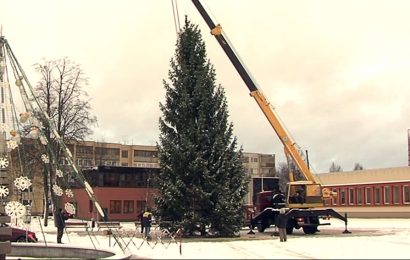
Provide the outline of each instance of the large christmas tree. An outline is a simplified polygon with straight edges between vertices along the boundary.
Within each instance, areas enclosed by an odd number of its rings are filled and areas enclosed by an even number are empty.
[[[156,214],[160,219],[170,221],[182,226],[187,233],[191,234],[197,230],[204,236],[208,228],[223,236],[232,236],[242,227],[244,219],[242,206],[244,197],[247,192],[248,177],[245,173],[242,162],[242,148],[237,149],[237,139],[233,135],[233,124],[228,122],[228,109],[224,91],[221,86],[215,84],[215,71],[212,65],[206,57],[206,49],[198,27],[185,18],[185,25],[178,38],[175,54],[170,63],[169,81],[164,81],[164,86],[166,90],[166,98],[165,103],[159,105],[163,114],[160,120],[160,135],[158,144],[161,173],[159,177],[159,187],[162,195],[156,198],[157,205]]]

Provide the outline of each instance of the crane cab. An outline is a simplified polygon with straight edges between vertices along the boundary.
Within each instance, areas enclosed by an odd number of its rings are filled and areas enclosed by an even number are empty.
[[[322,207],[324,206],[323,201],[322,189],[321,185],[310,181],[297,181],[293,182],[289,182],[287,186],[287,196],[286,201],[287,207],[292,208],[309,208]]]

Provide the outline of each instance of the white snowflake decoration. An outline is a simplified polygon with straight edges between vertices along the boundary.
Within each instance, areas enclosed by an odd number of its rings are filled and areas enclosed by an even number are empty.
[[[9,192],[9,189],[5,186],[0,186],[0,197],[3,198],[7,196],[8,196]]]
[[[16,141],[14,140],[11,140],[7,141],[7,147],[11,150],[16,149],[14,148],[18,147],[18,145]]]
[[[26,212],[26,208],[24,205],[17,201],[11,201],[7,203],[5,207],[6,214],[12,217],[20,218],[24,216]]]
[[[16,188],[22,191],[29,188],[32,184],[30,178],[29,180],[27,176],[22,176],[18,178],[17,177],[14,181],[14,184]]]
[[[74,195],[71,189],[66,189],[65,192],[66,196],[70,198],[74,197]]]
[[[12,136],[11,139],[12,140],[16,142],[18,145],[21,141],[21,138],[19,134],[16,132],[11,133]]]
[[[63,194],[63,189],[59,186],[55,184],[54,184],[52,188],[54,192],[57,196],[62,196]]]
[[[8,160],[6,159],[8,158],[0,158],[0,168],[7,168],[9,164]]]
[[[35,127],[31,127],[31,129],[28,135],[28,137],[34,139],[38,139],[40,135],[40,131],[39,128]]]
[[[59,177],[63,177],[63,172],[59,169],[57,169],[56,172],[56,176]]]
[[[76,212],[75,207],[72,203],[66,202],[65,205],[65,210],[70,214],[74,215]]]
[[[49,163],[49,158],[46,154],[42,154],[41,157],[42,161],[45,163]]]
[[[39,139],[40,139],[41,144],[46,145],[47,145],[48,141],[47,140],[44,136],[41,135]]]
[[[5,132],[9,132],[10,131],[10,127],[6,124],[4,123],[0,123],[0,131]]]
[[[29,117],[30,117],[30,113],[28,112],[23,112],[19,114],[20,118],[20,122],[22,123],[26,123]]]

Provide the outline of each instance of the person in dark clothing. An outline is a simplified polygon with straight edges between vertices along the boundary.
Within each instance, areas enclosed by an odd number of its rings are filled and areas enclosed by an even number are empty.
[[[54,217],[55,223],[56,228],[57,226],[57,243],[62,243],[62,237],[64,232],[65,224],[65,220],[69,219],[67,215],[63,213],[61,208],[59,208],[56,212]]]
[[[293,198],[292,202],[295,203],[301,204],[304,203],[303,197],[302,196],[300,192],[298,190],[293,197],[292,200]]]
[[[152,218],[152,213],[147,210],[146,210],[143,215],[142,220],[142,226],[144,230],[144,237],[148,239],[150,239],[149,235],[151,226]]]
[[[142,209],[139,215],[138,214],[138,219],[140,223],[141,227],[141,233],[145,232],[144,231],[143,218],[144,211]]]
[[[276,226],[278,227],[279,231],[280,242],[286,242],[287,240],[286,228],[287,224],[287,219],[285,215],[285,210],[286,209],[282,208],[279,210],[279,214],[276,220]]]

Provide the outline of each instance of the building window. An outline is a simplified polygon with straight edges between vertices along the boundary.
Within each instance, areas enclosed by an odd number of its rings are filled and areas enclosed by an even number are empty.
[[[391,204],[391,187],[389,186],[384,186],[384,204]]]
[[[119,166],[119,162],[115,161],[113,161],[105,160],[104,163],[105,166]]]
[[[134,213],[134,201],[132,200],[124,200],[123,205],[123,213]]]
[[[380,204],[381,201],[380,196],[381,191],[380,187],[375,187],[374,190],[374,203],[376,204]]]
[[[404,185],[406,186],[403,186],[403,203],[406,204],[410,204],[410,187],[408,185]]]
[[[353,205],[355,204],[354,199],[354,188],[349,188],[349,205]]]
[[[77,165],[80,166],[92,166],[92,162],[91,159],[77,159]]]
[[[400,187],[398,186],[394,186],[393,189],[393,203],[395,204],[399,204],[400,202]]]
[[[115,173],[109,173],[104,176],[104,186],[109,187],[118,187],[119,185],[119,175]]]
[[[358,205],[362,205],[363,201],[363,188],[359,187],[361,188],[357,188],[356,192],[358,193],[356,193],[357,203]]]
[[[110,200],[110,213],[121,213],[121,200]]]
[[[332,201],[332,205],[337,205],[337,196],[335,197],[333,196],[331,197]],[[337,193],[337,188],[333,188],[332,190],[336,195]]]
[[[258,158],[257,157],[253,157],[252,160],[252,162],[256,162],[254,163],[258,162]]]
[[[146,206],[146,201],[137,200],[136,207],[136,209],[140,212],[145,210]]]
[[[89,200],[89,212],[92,213],[93,211],[93,201],[91,200]]]
[[[371,193],[372,195],[371,187],[366,187],[366,191],[365,195],[366,205],[370,205],[371,203]]]
[[[126,150],[122,150],[121,153],[121,157],[124,158],[128,158],[128,151]]]
[[[86,146],[77,146],[77,148],[76,152],[79,154],[92,154],[93,152],[93,151],[92,147]]]
[[[22,202],[23,205],[27,206],[31,206],[32,204],[32,200],[28,199],[23,199]]]
[[[242,159],[243,163],[249,163],[249,159],[251,159],[247,156],[244,156]]]
[[[156,151],[150,151],[138,150],[134,150],[134,157],[139,157],[154,158],[158,157],[158,152]]]
[[[345,205],[346,203],[346,192],[344,188],[343,188],[341,189],[340,190],[340,205]]]

